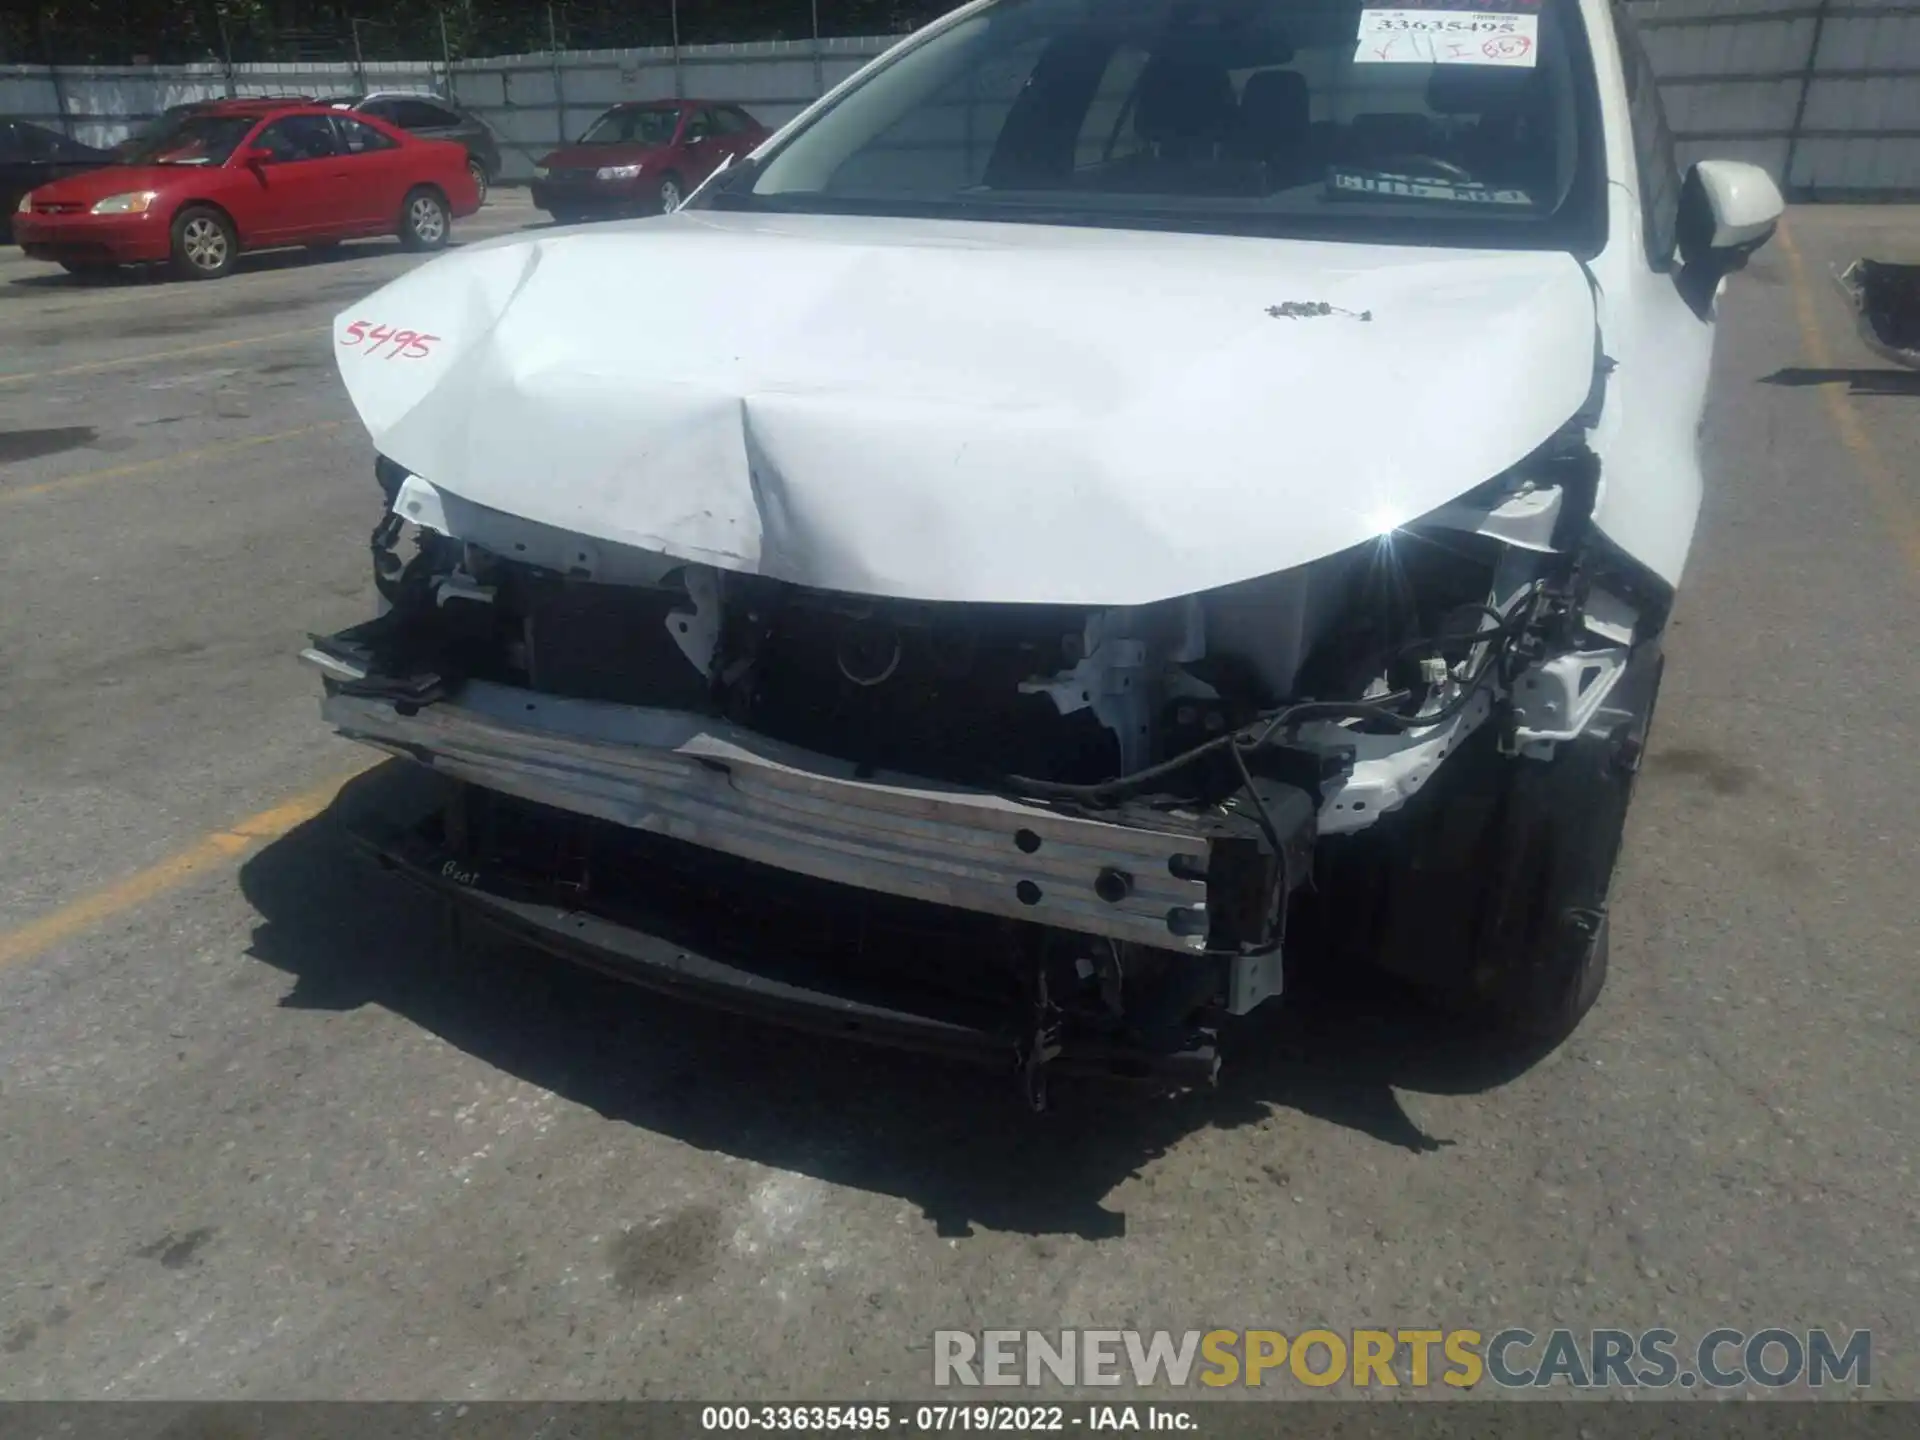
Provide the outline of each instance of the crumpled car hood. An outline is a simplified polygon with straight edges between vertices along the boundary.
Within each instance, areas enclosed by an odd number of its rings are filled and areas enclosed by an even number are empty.
[[[1359,543],[1450,500],[1522,459],[1579,409],[1593,381],[1595,310],[1584,270],[1566,253],[1463,251],[1023,225],[685,211],[662,219],[470,246],[397,280],[338,317],[334,341],[346,386],[380,453],[465,500],[596,539],[811,587],[907,599],[1117,605],[1147,603],[1286,570]],[[382,328],[427,339],[370,345]]]

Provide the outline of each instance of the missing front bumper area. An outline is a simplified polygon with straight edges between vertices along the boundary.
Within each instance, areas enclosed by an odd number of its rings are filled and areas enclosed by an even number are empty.
[[[458,915],[539,950],[675,998],[837,1039],[924,1053],[1005,1070],[1018,1076],[1029,1105],[1044,1108],[1048,1073],[1136,1081],[1174,1089],[1211,1085],[1219,1069],[1213,1031],[1204,1024],[1177,1022],[1149,1036],[1121,1023],[1087,1023],[1048,997],[1049,956],[1043,939],[908,903],[870,909],[854,898],[782,883],[773,875],[704,864],[603,908],[590,908],[573,881],[467,858],[449,837],[445,813],[408,830],[377,824],[354,831],[354,840],[384,867],[439,897]],[[937,969],[928,962],[954,960],[970,947],[964,968]],[[744,882],[755,886],[752,897],[728,889]]]
[[[328,677],[324,714],[343,735],[420,762],[457,783],[458,805],[420,830],[373,832],[362,838],[387,866],[432,889],[460,911],[543,949],[663,991],[847,1038],[1011,1065],[1031,1105],[1044,1106],[1048,1073],[1098,1073],[1184,1087],[1212,1080],[1218,1025],[1278,993],[1286,899],[1311,871],[1315,807],[1305,790],[1268,783],[1263,800],[1283,842],[1277,856],[1252,817],[1141,801],[1083,814],[863,767],[787,746],[705,715],[551,696],[479,680],[441,689],[357,675],[338,655],[315,649],[305,657]]]

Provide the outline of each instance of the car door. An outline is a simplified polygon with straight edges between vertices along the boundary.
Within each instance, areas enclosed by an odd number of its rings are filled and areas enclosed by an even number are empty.
[[[740,107],[731,105],[712,106],[716,132],[720,138],[721,158],[741,159],[758,146],[766,136],[764,128]]]
[[[387,234],[395,228],[410,176],[403,145],[382,130],[350,114],[336,114],[333,118],[349,183],[343,208],[345,221],[355,234]]]
[[[718,166],[726,155],[725,138],[719,132],[711,106],[690,107],[683,117],[679,149],[681,157],[678,167],[684,184],[683,193],[688,193],[704,181]]]
[[[254,168],[259,188],[254,232],[246,237],[249,243],[267,244],[335,238],[353,232],[350,170],[329,116],[322,114],[283,115],[261,127],[249,144],[268,153]]]

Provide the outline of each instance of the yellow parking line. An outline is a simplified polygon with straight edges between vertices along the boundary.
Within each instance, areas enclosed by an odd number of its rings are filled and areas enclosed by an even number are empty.
[[[1840,440],[1855,461],[1884,524],[1915,575],[1920,575],[1920,511],[1885,461],[1850,398],[1844,380],[1818,386]],[[1820,370],[1834,370],[1833,354],[1819,325],[1803,258],[1786,221],[1782,220],[1777,235],[1790,272],[1797,322],[1808,359]]]
[[[0,386],[93,373],[108,370],[226,351],[283,340],[330,333],[329,326],[318,326],[246,337],[165,351],[117,357],[41,371],[0,373]]]
[[[321,422],[281,432],[244,438],[162,456],[151,460],[67,475],[36,484],[10,489],[0,489],[0,503],[22,500],[99,482],[141,475],[336,429],[344,422],[336,421]]]
[[[189,847],[149,867],[85,895],[52,912],[0,934],[0,968],[16,964],[183,885],[205,871],[242,854],[258,844],[279,838],[326,810],[344,785],[364,771],[364,766],[222,829],[213,831]]]

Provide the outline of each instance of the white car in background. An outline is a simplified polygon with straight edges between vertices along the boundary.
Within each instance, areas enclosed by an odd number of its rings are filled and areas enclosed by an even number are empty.
[[[985,1056],[1017,1071],[1036,1105],[1056,1069],[1206,1082],[1240,1015],[1276,999],[1294,962],[1370,963],[1472,1001],[1509,1033],[1550,1043],[1578,1024],[1605,976],[1610,882],[1702,494],[1697,443],[1721,284],[1773,230],[1782,200],[1764,171],[1718,160],[1679,173],[1649,67],[1622,10],[1601,0],[1503,0],[1484,8],[1393,8],[1333,0],[977,0],[901,43],[662,218],[478,244],[397,280],[339,317],[338,364],[377,450],[386,515],[374,538],[383,615],[308,649],[339,732],[430,766],[455,782],[437,814],[369,837],[382,859],[491,925],[646,984],[858,1038]]]

